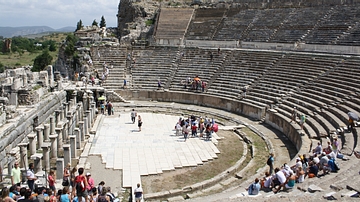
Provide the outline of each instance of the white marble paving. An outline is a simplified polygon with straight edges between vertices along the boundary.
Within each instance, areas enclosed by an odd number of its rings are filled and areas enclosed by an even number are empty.
[[[133,187],[140,182],[140,176],[160,174],[164,171],[169,171],[184,167],[200,165],[207,161],[217,157],[220,152],[212,141],[207,141],[197,138],[191,138],[184,142],[183,136],[175,136],[174,126],[178,120],[178,116],[174,116],[152,113],[140,113],[143,121],[142,131],[138,132],[137,122],[132,124],[129,113],[125,113],[118,116],[104,117],[103,121],[93,141],[89,154],[92,155],[101,155],[102,162],[106,164],[106,168],[119,169],[123,170],[123,187]]]

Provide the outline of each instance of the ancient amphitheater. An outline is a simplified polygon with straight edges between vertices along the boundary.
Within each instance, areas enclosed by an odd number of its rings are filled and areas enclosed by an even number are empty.
[[[296,1],[292,3],[250,1],[246,3],[221,3],[214,7],[160,8],[153,35],[148,46],[127,45],[112,43],[91,46],[90,55],[93,61],[92,68],[103,72],[103,62],[111,64],[110,74],[103,85],[87,85],[80,82],[75,83],[64,79],[50,67],[48,71],[32,73],[25,69],[9,70],[2,75],[2,97],[3,109],[1,115],[1,167],[5,177],[16,160],[21,162],[21,168],[26,169],[28,162],[34,162],[39,179],[51,168],[56,168],[58,179],[62,179],[62,171],[65,164],[71,163],[103,176],[117,190],[133,188],[141,180],[140,176],[157,175],[186,167],[196,167],[221,156],[216,146],[222,137],[215,136],[208,142],[191,139],[180,146],[174,139],[166,139],[164,146],[159,139],[150,137],[155,133],[172,138],[173,124],[180,115],[198,114],[213,117],[221,125],[219,130],[232,130],[244,145],[243,155],[232,166],[210,179],[180,188],[145,194],[145,201],[271,201],[356,200],[360,191],[359,168],[360,162],[353,153],[358,151],[358,126],[348,132],[348,112],[360,113],[359,87],[360,65],[360,3],[356,1]],[[263,191],[257,196],[247,196],[245,189],[256,177],[261,177],[268,168],[265,161],[256,172],[250,169],[254,167],[242,165],[247,157],[250,166],[259,153],[254,140],[240,129],[246,127],[260,138],[255,141],[263,141],[266,153],[273,152],[278,155],[274,165],[279,166],[286,162],[292,166],[298,154],[309,154],[319,141],[325,149],[328,140],[337,136],[341,141],[341,152],[346,158],[337,160],[341,168],[338,172],[316,178],[306,179],[304,183],[297,184],[295,189],[275,194]],[[150,127],[144,126],[144,136],[131,137],[132,129],[125,118],[134,107],[145,119],[159,121]],[[113,102],[116,116],[110,117],[97,114],[97,100],[103,95]],[[204,91],[184,87],[184,80],[196,77],[207,83]],[[302,131],[298,122],[291,124],[291,115],[294,107],[307,118]],[[188,150],[201,148],[201,155],[188,155]],[[101,156],[102,164],[96,164],[93,156]],[[135,161],[129,156],[134,153],[142,160]],[[252,176],[241,179],[248,172],[254,172]],[[104,175],[121,175],[115,179]],[[143,171],[134,164],[148,168]],[[108,174],[111,169],[119,172]],[[124,78],[128,83],[124,89]],[[118,138],[119,133],[127,135]],[[4,185],[10,181],[4,179]],[[160,80],[161,88],[157,87]]]

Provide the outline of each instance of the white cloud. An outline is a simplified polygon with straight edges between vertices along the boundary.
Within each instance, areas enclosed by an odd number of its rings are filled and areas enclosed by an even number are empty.
[[[117,25],[117,21],[116,17],[119,0],[75,0],[77,1],[69,0],[0,0],[0,26],[27,26],[44,25],[56,28],[67,26],[76,26],[76,23],[81,19],[84,25],[90,25],[95,18],[99,22],[102,15],[104,15],[108,27],[114,27]]]

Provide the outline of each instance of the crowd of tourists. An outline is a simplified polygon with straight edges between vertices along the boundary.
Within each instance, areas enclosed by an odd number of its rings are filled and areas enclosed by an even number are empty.
[[[202,91],[200,92],[204,92],[207,84],[206,82],[201,80],[197,74],[194,78],[187,77],[186,80],[181,81],[181,85],[183,85],[185,89],[190,88],[188,89],[193,90],[197,92],[200,90]]]
[[[63,180],[59,190],[55,188],[60,186],[55,186],[56,182],[55,171],[50,171],[47,177],[47,187],[35,185],[36,177],[33,169],[35,164],[31,163],[29,165],[29,169],[26,171],[27,185],[22,185],[21,173],[17,163],[16,162],[11,174],[11,179],[12,185],[9,187],[4,187],[1,191],[1,196],[0,201],[7,202],[67,202],[118,202],[121,200],[112,192],[110,187],[106,187],[104,181],[100,181],[97,186],[89,171],[85,174],[84,168],[77,168],[75,167],[71,169],[71,164],[69,164],[64,168],[63,175]],[[143,191],[139,183],[133,193],[136,201],[141,202]],[[132,196],[130,196],[129,201],[132,200]]]
[[[187,118],[180,117],[178,121],[175,126],[176,136],[180,136],[183,135],[185,142],[188,138],[192,137],[193,138],[198,137],[203,138],[206,140],[211,140],[213,132],[217,132],[217,125],[214,120],[206,117],[205,118],[201,117],[197,117],[193,115],[192,115]]]
[[[331,173],[336,173],[340,169],[336,159],[342,159],[343,155],[339,151],[339,143],[337,137],[333,137],[331,140],[329,139],[325,148],[323,148],[321,142],[318,142],[316,147],[312,151],[309,155],[304,154],[300,155],[296,158],[296,163],[293,165],[284,164],[280,167],[274,168],[275,157],[273,153],[271,153],[266,163],[269,167],[269,171],[266,172],[264,177],[260,179],[256,178],[254,183],[250,184],[250,186],[246,189],[249,195],[257,195],[261,189],[266,192],[274,191],[272,192],[277,193],[282,190],[290,190],[294,188],[296,183],[303,183],[306,178],[313,178],[322,176],[327,175]]]

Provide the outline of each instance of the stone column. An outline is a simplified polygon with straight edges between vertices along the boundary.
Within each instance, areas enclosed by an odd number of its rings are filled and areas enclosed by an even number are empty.
[[[31,134],[27,134],[29,135],[27,136],[29,140],[29,155],[31,156],[35,154],[36,152],[36,139],[35,141],[36,134],[34,133],[29,133]]]
[[[70,144],[65,144],[63,145],[64,155],[64,164],[67,165],[69,163],[71,163],[71,155]]]
[[[56,134],[52,135],[49,136],[51,144],[51,158],[56,158],[58,157],[58,153],[57,148],[58,148],[57,141],[58,135]]]
[[[71,98],[68,103],[68,111],[66,112],[69,112],[73,106],[73,99]]]
[[[80,129],[79,128],[75,128],[74,130],[74,134],[76,138],[76,149],[81,149],[81,138]]]
[[[50,130],[50,124],[44,124],[44,142],[49,142],[50,138],[49,140]]]
[[[61,152],[63,151],[63,147],[62,134],[62,128],[55,128],[56,133],[57,137],[57,147],[58,149],[57,156],[61,156]]]
[[[59,179],[63,179],[64,163],[64,159],[62,158],[58,158],[56,162],[56,178]]]
[[[91,111],[89,110],[86,111],[87,123],[88,129],[90,130],[92,126],[91,121],[92,123]]]
[[[79,121],[79,126],[80,136],[81,138],[80,139],[82,143],[85,139],[84,125],[84,121]]]
[[[50,169],[50,157],[49,152],[50,154],[50,148],[49,150],[50,145],[47,141],[46,143],[44,143],[42,147],[43,155],[43,164],[45,168],[46,171],[49,171]]]
[[[68,110],[68,104],[69,103],[65,102],[63,104],[63,117],[65,118],[67,114]]]
[[[64,142],[67,142],[68,141],[67,137],[68,139],[68,134],[67,123],[68,125],[67,121],[66,121],[63,126],[62,134],[62,138]]]
[[[84,132],[85,136],[89,134],[88,131],[89,131],[88,128],[88,117],[84,117],[83,119],[84,125]]]
[[[10,158],[7,165],[7,169],[8,173],[11,173],[12,169],[14,166],[14,164],[16,160],[15,158],[11,158],[11,160]]]
[[[56,125],[55,124],[55,120],[54,116],[51,116],[49,117],[50,121],[50,135],[55,135],[55,129]]]
[[[12,105],[13,105],[17,106],[18,104],[18,92],[16,91],[11,91],[10,96],[9,104]]]
[[[28,162],[27,147],[28,143],[19,143],[18,145],[20,148],[20,166],[26,168],[28,168]]]
[[[79,108],[78,113],[79,121],[82,121],[83,119],[83,112],[84,114],[83,109],[83,103],[81,102],[82,103],[78,103]]]
[[[74,90],[71,96],[71,97],[74,101],[75,105],[77,102],[77,92],[75,89],[75,92]]]
[[[89,108],[86,107],[88,107],[87,102],[87,95],[85,92],[83,95],[83,111],[85,111]]]
[[[61,119],[61,115],[62,111],[60,110],[55,110],[55,126],[59,124],[57,123],[59,123]],[[50,120],[51,122],[51,119]]]
[[[60,113],[60,120],[59,121],[63,120],[64,118],[64,106],[61,106]]]
[[[43,142],[43,132],[44,128],[41,126],[39,126],[35,128],[37,132],[37,148],[40,149],[41,149]]]
[[[95,122],[96,112],[95,113],[96,109],[96,104],[94,101],[91,106],[92,106],[92,110],[93,124]]]
[[[70,137],[70,146],[71,154],[71,158],[77,158],[76,143],[76,136],[72,135],[68,137]]]
[[[43,154],[40,154],[39,153],[32,155],[31,158],[34,162],[34,172],[36,173],[42,170],[42,162],[41,160],[43,156]]]
[[[68,112],[66,119],[67,117],[68,126],[67,124],[68,128],[67,126],[68,134],[69,136],[73,134],[73,129],[72,131],[73,124],[73,120],[72,113],[70,112]]]

